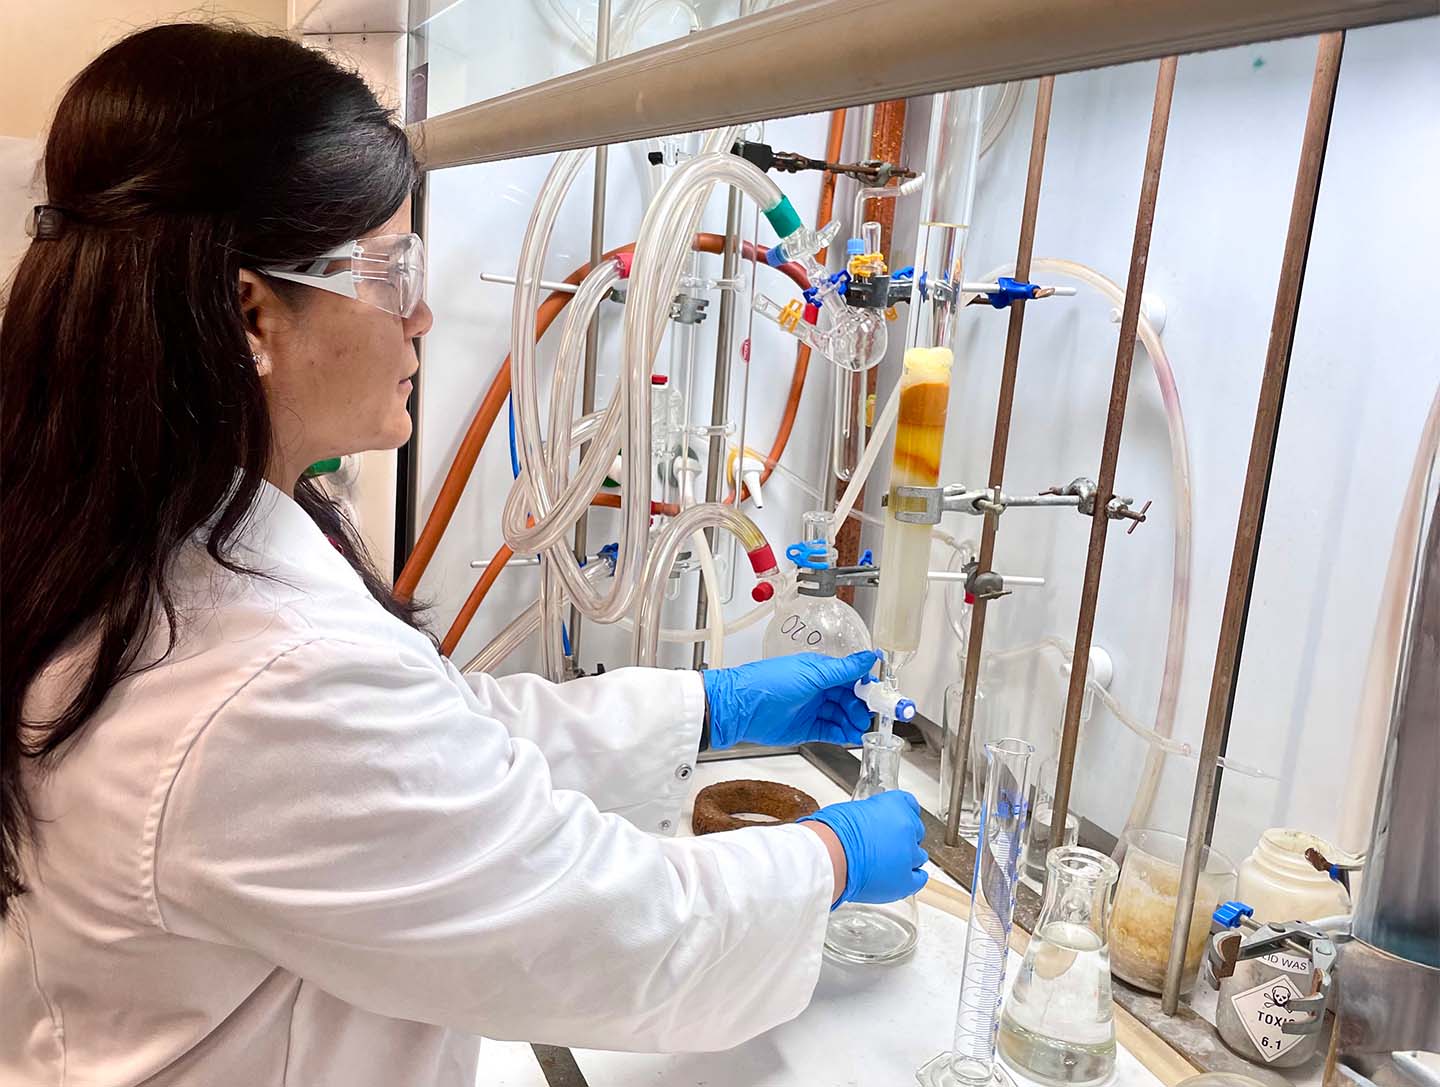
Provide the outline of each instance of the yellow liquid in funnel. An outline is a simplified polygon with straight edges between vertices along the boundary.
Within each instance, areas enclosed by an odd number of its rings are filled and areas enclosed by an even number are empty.
[[[896,496],[895,487],[938,485],[953,357],[949,348],[911,348],[905,353],[890,482],[890,494],[880,559],[881,573],[874,622],[875,646],[893,653],[914,651],[919,644],[930,555],[930,525],[900,523],[894,514],[904,501]]]

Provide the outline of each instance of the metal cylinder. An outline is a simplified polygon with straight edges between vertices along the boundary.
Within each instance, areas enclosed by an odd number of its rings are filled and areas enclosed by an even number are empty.
[[[1421,540],[1403,636],[1388,739],[1368,859],[1354,912],[1353,935],[1397,956],[1440,969],[1440,807],[1434,792],[1440,777],[1440,460],[1431,466],[1427,498],[1428,516],[1422,521]]]

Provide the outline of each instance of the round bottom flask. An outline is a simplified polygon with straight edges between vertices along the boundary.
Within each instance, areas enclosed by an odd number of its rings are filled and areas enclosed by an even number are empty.
[[[895,962],[907,956],[915,949],[918,932],[918,904],[913,896],[901,901],[883,904],[845,903],[832,912],[827,929],[823,952],[832,959],[848,963],[869,964]],[[872,733],[863,736],[861,772],[852,799],[859,800],[898,788],[899,759],[905,742],[897,736]]]

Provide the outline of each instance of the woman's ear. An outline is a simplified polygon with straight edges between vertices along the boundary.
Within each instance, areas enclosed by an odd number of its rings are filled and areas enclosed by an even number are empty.
[[[263,276],[249,269],[240,269],[237,283],[239,307],[247,339],[260,377],[270,373],[273,339],[280,325],[276,319],[280,302],[272,287]]]

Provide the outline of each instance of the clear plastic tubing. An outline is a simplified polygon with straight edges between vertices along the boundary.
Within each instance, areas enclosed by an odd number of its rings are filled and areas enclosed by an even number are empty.
[[[554,476],[546,464],[540,425],[533,328],[538,307],[540,271],[563,199],[584,160],[584,151],[560,155],[535,205],[521,252],[512,317],[512,366],[517,415],[518,451],[525,480],[526,502],[507,504],[506,540],[517,550],[545,550],[561,542],[589,503],[595,487],[586,487],[597,467],[608,467],[615,447],[605,441],[590,450],[595,459],[581,469],[563,495],[555,495]],[[611,409],[612,427],[630,415],[622,450],[649,448],[648,376],[683,261],[710,186],[725,174],[725,167],[742,160],[712,152],[733,139],[733,129],[712,133],[704,146],[711,151],[681,166],[666,184],[644,220],[633,263],[642,271],[634,277],[626,314],[627,346],[638,340],[648,348],[641,353],[631,352]],[[614,584],[599,607],[559,559],[565,580],[581,610],[597,621],[612,622],[629,609],[638,580],[650,516],[649,456],[625,456],[626,503]],[[585,299],[575,298],[573,319],[588,322],[585,301],[591,312],[605,294],[598,282]],[[769,208],[784,201],[774,184],[759,185],[761,206]],[[548,516],[559,502],[565,503],[565,516]],[[523,528],[527,512],[536,522],[532,529]],[[638,336],[636,326],[650,330],[651,336]],[[752,177],[747,188],[757,189]],[[663,309],[655,300],[663,295]],[[643,440],[633,440],[638,429]]]
[[[1173,736],[1186,644],[1193,558],[1193,505],[1188,441],[1174,369],[1158,332],[1142,313],[1138,326],[1138,337],[1148,353],[1165,412],[1170,449],[1175,509],[1175,527],[1171,603],[1161,684],[1153,731],[1161,737]],[[1070,260],[1039,257],[1032,262],[1031,275],[1062,275],[1087,285],[1117,305],[1123,304],[1124,289],[1092,268]],[[1161,747],[1152,749],[1124,827],[1145,826],[1159,785],[1164,756]],[[985,282],[1013,273],[1013,265],[1004,265],[985,275]]]
[[[664,186],[643,223],[637,240],[624,328],[629,403],[625,419],[626,449],[647,449],[651,432],[649,385],[650,364],[662,338],[683,262],[710,189],[718,182],[727,183],[754,199],[783,239],[802,227],[798,216],[773,181],[752,164],[727,152],[707,152],[681,165]],[[648,458],[625,457],[624,540],[644,542],[649,523],[651,471]],[[748,518],[728,516],[735,512],[721,506],[720,521],[702,520],[686,525],[685,512],[672,520],[652,544],[648,572],[658,554],[678,551],[679,541],[696,528],[720,523],[745,540],[747,523],[759,546],[764,541]],[[641,600],[636,635],[638,646],[653,645],[659,629],[658,600]],[[639,551],[628,557],[622,545],[616,580],[630,578],[633,583],[623,591],[629,599],[637,588],[641,575],[629,558],[638,562]],[[762,564],[748,543],[752,565],[758,574],[774,567],[773,556]],[[646,614],[653,613],[654,637],[645,640]],[[650,577],[649,581],[658,595],[664,583]],[[727,147],[732,136],[728,129],[720,146]]]
[[[541,603],[537,599],[524,609],[459,670],[464,674],[492,671],[521,646],[529,636],[538,629],[541,621]],[[588,580],[597,581],[608,575],[608,563],[598,562],[587,566],[585,575]]]
[[[550,445],[538,466],[545,479],[538,487],[534,467],[521,455],[521,475],[515,479],[503,513],[502,527],[508,544],[518,551],[545,551],[557,567],[557,573],[571,596],[586,614],[602,613],[613,599],[613,593],[599,594],[580,575],[580,568],[568,546],[568,530],[587,508],[616,454],[623,405],[617,398],[606,409],[573,481],[568,478],[569,453],[575,436],[570,413],[591,314],[622,276],[618,262],[608,261],[587,275],[570,306],[562,332],[550,407]],[[560,494],[560,502],[543,510],[547,494]],[[530,395],[533,370],[526,371],[524,396]],[[536,519],[534,526],[526,526],[527,515]],[[522,382],[520,368],[515,369],[515,381]]]
[[[831,534],[838,534],[841,527],[853,511],[866,482],[876,463],[898,413],[900,388],[897,383],[876,420],[866,447],[845,491],[837,505],[832,518]]]
[[[1022,740],[1009,738],[985,746],[985,787],[962,966],[961,990],[952,1049],[935,1057],[916,1073],[922,1087],[988,1087],[992,1084],[1009,1085],[1013,1082],[996,1061],[995,1052],[1013,916],[1022,836],[1028,815],[1029,764],[1035,748]]]
[[[633,657],[640,666],[654,666],[657,657],[665,584],[685,539],[709,527],[723,528],[736,536],[745,550],[757,575],[768,579],[778,573],[771,549],[763,534],[751,519],[731,506],[715,503],[690,506],[672,519],[650,550],[641,580],[638,616],[632,638]],[[772,595],[774,587],[766,584]]]

